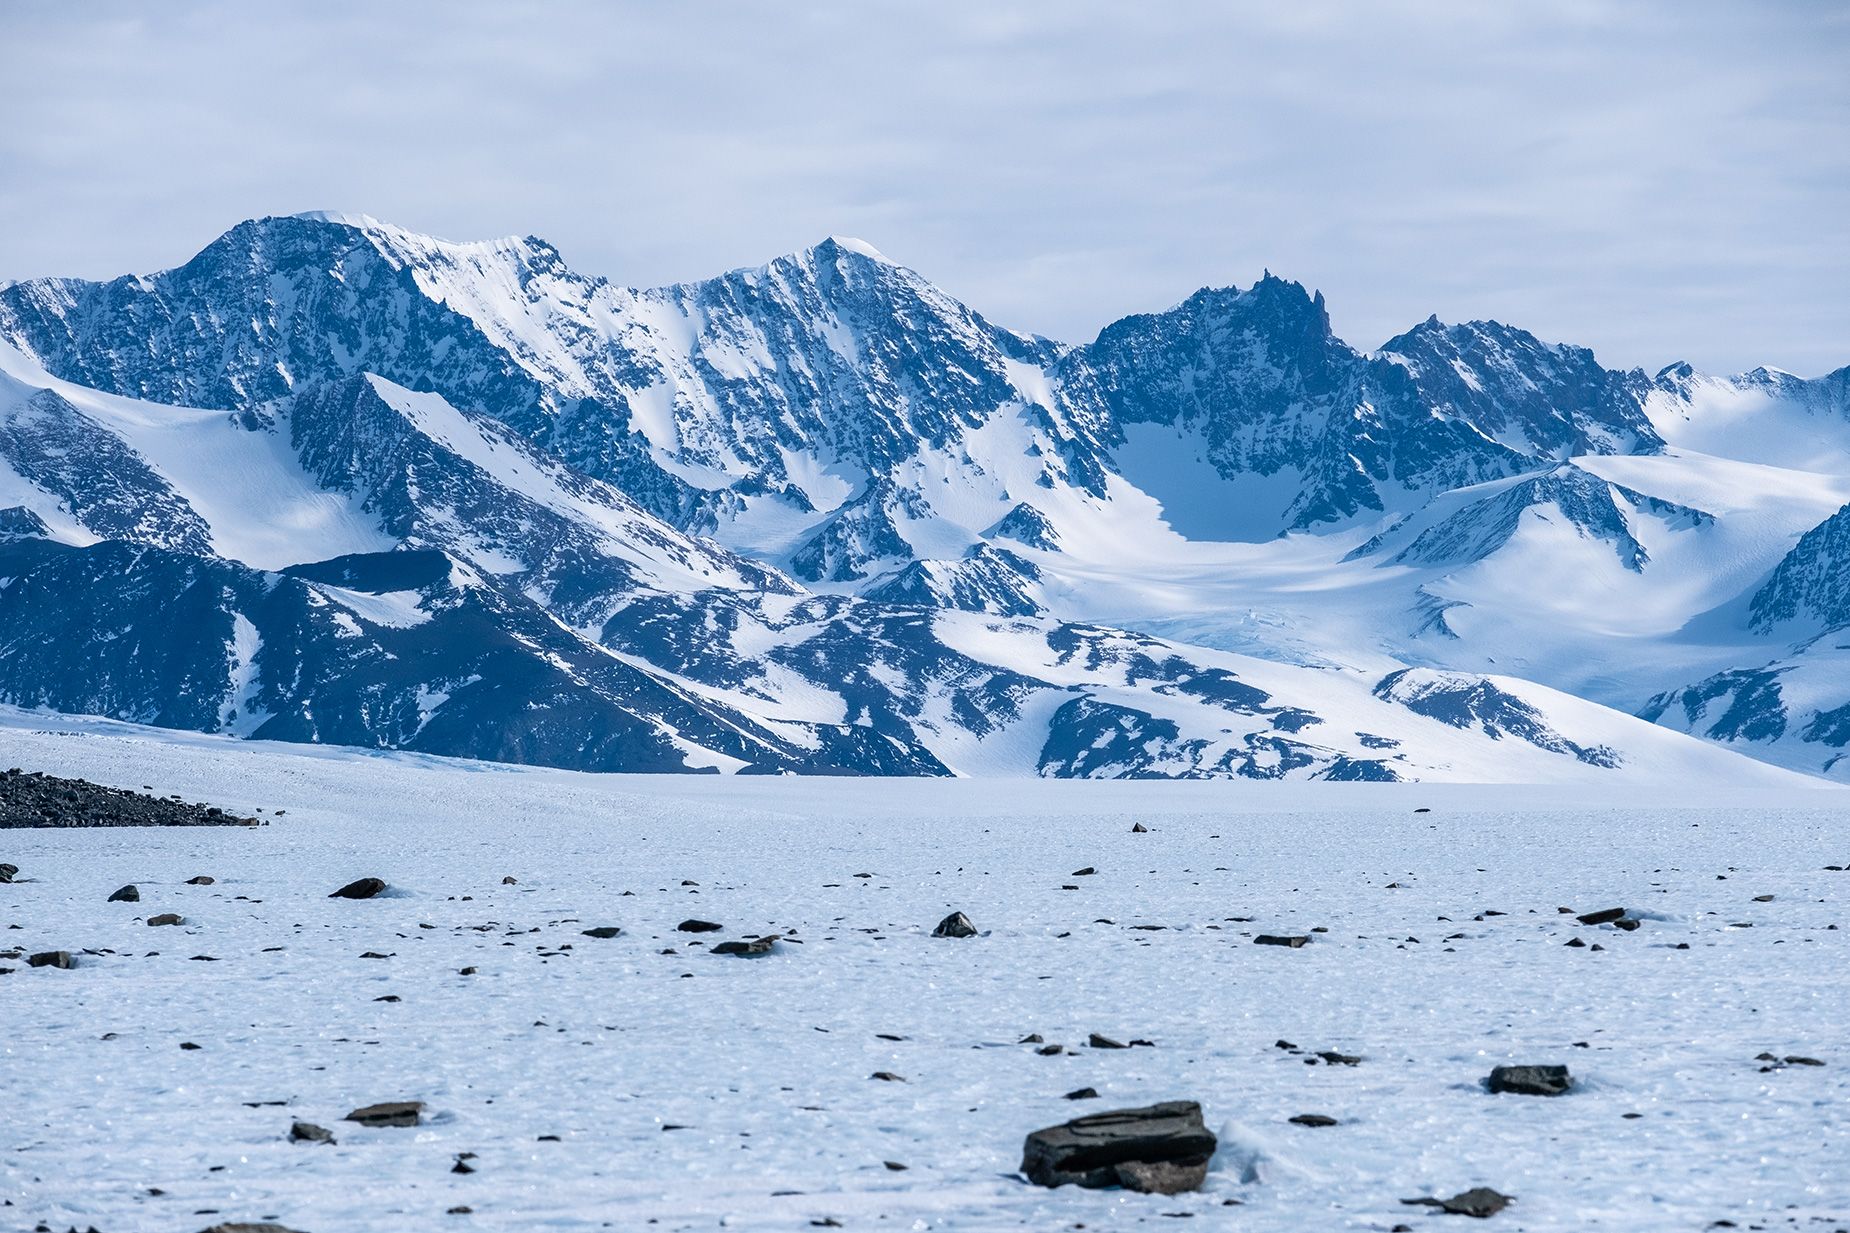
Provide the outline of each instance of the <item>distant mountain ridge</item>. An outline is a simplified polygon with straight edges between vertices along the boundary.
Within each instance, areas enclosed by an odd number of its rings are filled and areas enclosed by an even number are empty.
[[[762,267],[641,291],[577,273],[540,239],[450,244],[361,217],[317,214],[243,222],[177,269],[101,283],[40,279],[0,286],[0,502],[22,530],[0,540],[37,606],[0,650],[0,699],[229,730],[616,769],[710,766],[912,774],[1004,766],[1013,774],[1447,775],[1458,726],[1419,709],[1431,692],[1376,687],[1410,665],[1452,670],[1473,714],[1502,662],[1492,612],[1534,615],[1506,564],[1542,551],[1584,586],[1607,562],[1686,605],[1765,560],[1758,586],[1839,607],[1834,556],[1797,540],[1837,481],[1826,465],[1802,501],[1750,519],[1716,498],[1689,440],[1717,400],[1754,399],[1805,417],[1831,458],[1850,368],[1813,383],[1770,372],[1717,380],[1676,365],[1651,378],[1494,322],[1423,323],[1367,354],[1333,336],[1321,294],[1268,274],[1250,288],[1205,289],[1168,311],[1128,317],[1076,346],[1005,330],[862,242],[835,238]],[[146,674],[146,657],[83,659],[109,631],[59,619],[57,604],[120,605],[122,575],[156,595],[212,593],[220,699],[208,706],[203,663]],[[1632,709],[1722,653],[1654,633],[1668,660],[1649,680],[1593,685],[1552,664],[1537,679]],[[420,583],[342,604],[318,563],[347,559],[390,574],[405,553],[449,563]],[[1465,730],[1596,768],[1598,741],[1549,736],[1546,706],[1531,724]],[[1286,673],[1260,693],[1194,690],[1226,649],[1256,655],[1234,677]],[[1724,541],[1731,574],[1658,587]],[[1433,741],[1335,725],[1382,708]],[[1335,665],[1355,681],[1315,707],[1290,701]],[[1110,624],[1182,636],[1152,662]],[[315,715],[373,662],[370,701]],[[1743,649],[1772,637],[1760,616],[1737,625]],[[493,685],[538,670],[537,694]],[[983,620],[997,622],[982,651],[966,641]]]

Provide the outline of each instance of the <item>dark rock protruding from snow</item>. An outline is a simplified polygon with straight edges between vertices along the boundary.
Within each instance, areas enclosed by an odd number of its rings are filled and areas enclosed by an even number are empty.
[[[1033,1132],[1026,1137],[1021,1171],[1033,1183],[1051,1188],[1073,1183],[1090,1189],[1116,1186],[1147,1193],[1174,1194],[1199,1188],[1218,1140],[1204,1125],[1200,1104],[1190,1101],[1177,1101],[1095,1114]]]
[[[712,948],[711,953],[715,955],[735,955],[745,957],[755,957],[771,953],[781,936],[774,934],[748,940],[733,940],[720,943]]]
[[[302,1121],[295,1121],[291,1127],[289,1137],[292,1142],[305,1142],[334,1144],[335,1140],[332,1132],[316,1124]]]
[[[368,1127],[414,1127],[419,1125],[424,1103],[415,1101],[385,1102],[359,1108],[349,1113],[343,1120],[352,1121]]]
[[[129,884],[118,889],[108,897],[108,902],[140,902],[140,896],[138,888],[133,884]]]
[[[1598,925],[1617,922],[1624,917],[1626,909],[1622,907],[1616,907],[1578,915],[1576,919],[1583,925]]]
[[[1310,941],[1308,935],[1262,935],[1256,936],[1253,940],[1255,944],[1284,947],[1296,949],[1306,946]]]
[[[186,885],[199,886],[209,886],[215,884],[216,879],[209,875],[199,875],[186,880]]]
[[[1521,1065],[1517,1066],[1500,1066],[1493,1069],[1487,1081],[1490,1092],[1548,1096],[1564,1094],[1573,1086],[1568,1067],[1564,1065]]]
[[[689,933],[702,933],[719,931],[724,927],[720,924],[695,918],[691,918],[682,922],[676,926],[677,931]]]
[[[387,884],[382,880],[375,877],[364,877],[348,884],[333,892],[328,896],[356,900],[372,899],[386,890]]]
[[[192,826],[255,825],[255,819],[236,816],[216,806],[193,804],[100,785],[78,778],[64,778],[16,769],[0,772],[0,828],[72,828],[118,826]]]
[[[1401,1200],[1402,1204],[1431,1206],[1450,1214],[1457,1214],[1486,1219],[1507,1207],[1514,1199],[1487,1187],[1476,1187],[1446,1199],[1427,1197]]]
[[[149,917],[145,923],[150,926],[176,926],[184,923],[184,918],[176,913],[161,913]]]
[[[27,960],[29,967],[51,967],[68,970],[75,966],[71,954],[67,951],[48,951],[30,955]]]
[[[960,910],[947,916],[934,928],[932,936],[948,938],[963,938],[977,935],[977,931],[970,919]]]
[[[599,926],[581,931],[583,936],[601,939],[611,939],[620,935],[621,929],[615,926]]]

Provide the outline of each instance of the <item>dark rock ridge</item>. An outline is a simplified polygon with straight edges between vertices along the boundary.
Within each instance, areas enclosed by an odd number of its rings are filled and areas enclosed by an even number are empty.
[[[107,787],[76,778],[65,778],[13,769],[0,773],[0,828],[100,827],[105,826],[207,826],[256,825],[256,819],[234,815],[216,806],[187,803],[128,790]]]

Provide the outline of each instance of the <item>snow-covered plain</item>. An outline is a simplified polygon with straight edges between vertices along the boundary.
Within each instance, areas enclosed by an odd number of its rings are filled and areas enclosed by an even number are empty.
[[[21,870],[0,892],[6,946],[83,952],[74,971],[24,968],[2,978],[0,1225],[190,1233],[219,1221],[273,1219],[301,1231],[801,1228],[829,1219],[857,1230],[1168,1228],[1174,1215],[1239,1230],[1450,1228],[1453,1218],[1398,1201],[1486,1185],[1517,1197],[1490,1227],[1513,1230],[1829,1229],[1850,1226],[1850,993],[1847,897],[1850,797],[1835,790],[1516,788],[1423,785],[622,778],[257,743],[11,713],[0,716],[0,762],[264,812],[263,829],[0,831],[0,857]],[[1025,1132],[1084,1113],[1175,1098],[1199,1099],[1222,1147],[1204,1192],[1173,1197],[1031,1187],[1014,1176]],[[1555,1099],[1488,1094],[1479,1084],[1494,1064],[1568,1063],[1577,1089]],[[356,1106],[401,1098],[428,1102],[418,1129],[365,1129],[339,1119]],[[714,957],[699,943],[778,931],[791,939],[761,960]],[[1637,931],[1582,927],[1558,909],[1632,908]],[[366,874],[392,883],[389,897],[353,903],[326,894]],[[935,940],[930,927],[952,909],[969,913],[982,936]],[[338,1146],[289,1143],[296,1118],[332,1128]],[[1250,935],[1315,930],[1301,951],[1253,945]],[[1762,1051],[1826,1062],[1762,1071]],[[1306,1064],[1318,1049],[1361,1056],[1359,1065]],[[1069,1049],[1050,1057],[1016,1041],[1032,1032]],[[724,923],[720,934],[676,933],[689,916]],[[1088,1049],[1091,1031],[1153,1048]],[[1290,1124],[1301,1112],[1339,1118],[1329,1129]],[[185,926],[149,929],[143,919],[170,910]],[[133,881],[140,903],[104,902]]]

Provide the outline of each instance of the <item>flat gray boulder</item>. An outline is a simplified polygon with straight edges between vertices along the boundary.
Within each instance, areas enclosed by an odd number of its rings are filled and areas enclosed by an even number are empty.
[[[1173,1101],[1140,1108],[1116,1110],[1082,1117],[1028,1134],[1020,1171],[1034,1184],[1051,1187],[1073,1184],[1088,1188],[1120,1187],[1146,1193],[1173,1194],[1197,1189],[1203,1182],[1218,1140],[1204,1125],[1200,1104],[1192,1101]]]
[[[397,1102],[385,1102],[359,1108],[349,1113],[343,1120],[352,1121],[368,1127],[414,1127],[419,1125],[424,1106],[422,1102],[401,1101]]]
[[[1520,1065],[1494,1067],[1486,1082],[1491,1092],[1546,1096],[1565,1094],[1573,1086],[1568,1067],[1564,1065]]]

